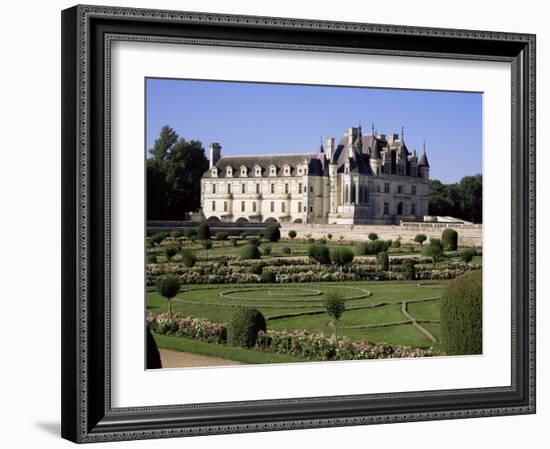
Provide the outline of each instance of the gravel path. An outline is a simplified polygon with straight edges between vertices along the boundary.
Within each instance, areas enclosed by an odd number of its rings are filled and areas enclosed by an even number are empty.
[[[187,352],[183,352],[164,349],[159,349],[163,368],[201,367],[210,366],[233,365],[240,365],[241,363],[236,361],[210,356],[201,355]]]

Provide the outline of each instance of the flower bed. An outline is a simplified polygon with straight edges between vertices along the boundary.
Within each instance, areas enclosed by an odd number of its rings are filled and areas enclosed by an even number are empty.
[[[211,343],[227,343],[227,328],[225,323],[215,323],[203,318],[182,317],[178,314],[174,314],[170,317],[167,313],[159,314],[150,311],[147,315],[147,322],[152,332],[157,334],[166,335],[178,336],[196,339]]]

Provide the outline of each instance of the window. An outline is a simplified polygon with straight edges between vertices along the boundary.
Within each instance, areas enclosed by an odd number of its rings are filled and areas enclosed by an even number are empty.
[[[290,168],[289,166],[285,166],[284,170],[284,174],[287,176],[290,175]]]
[[[215,211],[216,209],[216,202],[214,201],[212,201],[212,211]]]
[[[304,186],[303,192],[306,193],[307,193],[307,186]]]
[[[213,177],[217,177],[218,176],[217,169],[216,167],[213,167],[211,172]]]
[[[411,204],[411,215],[416,215],[416,206],[413,202],[413,204]]]
[[[414,197],[416,194],[416,187],[414,184],[411,189],[411,193]]]
[[[402,193],[403,187],[402,185],[398,185],[397,193],[400,194]]]
[[[310,211],[312,214],[313,210],[313,208],[311,205],[310,207]]]
[[[302,170],[300,167],[298,170],[298,175],[302,175]]]
[[[232,176],[232,168],[230,167],[229,166],[226,170],[226,175],[230,177]]]
[[[377,192],[380,193],[381,191],[381,187],[378,183],[377,188]]]
[[[216,184],[213,184],[212,187],[212,193],[215,194],[216,194]]]
[[[256,212],[257,210],[257,206],[256,202],[253,202],[252,204],[253,208],[253,212]]]
[[[302,202],[298,202],[298,211],[299,213],[302,212]]]
[[[303,212],[307,212],[307,206],[304,206]]]
[[[274,176],[275,174],[276,176],[276,167],[274,166],[273,165],[270,169],[270,175]]]
[[[286,209],[286,206],[284,202],[282,202],[281,205],[281,212],[284,213],[285,213]]]
[[[246,185],[243,183],[241,186],[241,193],[244,194],[246,193]]]
[[[258,182],[256,185],[256,194],[260,194],[260,185]]]
[[[389,204],[388,202],[384,202],[384,215],[389,215]]]
[[[228,204],[227,206],[227,201],[224,201],[224,212],[227,212]]]
[[[298,193],[302,193],[302,183],[299,183],[298,186]]]
[[[231,184],[227,184],[227,193],[230,194],[231,194]]]
[[[247,175],[247,171],[246,167],[241,167],[241,175],[242,177],[246,177]]]
[[[271,201],[270,204],[270,211],[273,212],[274,212],[274,207],[275,209],[274,202],[275,201]]]
[[[310,186],[310,192],[313,193],[313,186]]]
[[[271,191],[271,194],[274,194],[275,192],[275,185],[273,182],[270,187]]]
[[[241,212],[245,212],[245,201],[241,201]]]
[[[389,183],[385,183],[384,186],[384,191],[385,193],[389,193],[390,191],[390,185]]]
[[[287,183],[285,183],[285,194],[288,194],[289,192],[289,184]]]
[[[255,175],[257,176],[261,176],[261,167],[257,166],[255,169]]]

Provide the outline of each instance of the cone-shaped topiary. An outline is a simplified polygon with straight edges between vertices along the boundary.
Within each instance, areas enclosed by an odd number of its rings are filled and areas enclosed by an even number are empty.
[[[482,354],[482,271],[474,271],[462,275],[452,280],[449,285],[443,292],[441,302],[441,325],[440,323],[442,341],[445,352],[449,355]]]
[[[210,239],[210,228],[207,224],[203,223],[197,227],[197,236],[199,240],[206,240]]]
[[[403,278],[406,280],[415,280],[416,278],[416,270],[414,260],[410,259],[407,259],[403,264]]]
[[[458,246],[458,233],[454,229],[448,228],[442,232],[441,242],[445,251],[456,251]]]
[[[379,254],[378,252],[376,259],[379,271],[388,271],[389,269],[389,258],[387,253],[385,252],[380,252]]]
[[[307,247],[307,253],[310,259],[311,259],[319,264],[323,264],[326,265],[331,263],[330,253],[328,248],[326,245],[316,244],[312,244]]]
[[[264,317],[258,309],[243,307],[236,311],[228,325],[227,334],[228,332],[228,343],[244,347],[251,347],[255,345],[259,331],[266,331],[266,322]]]
[[[151,332],[148,326],[146,326],[146,365],[147,369],[157,369],[162,368],[161,357],[158,348]]]
[[[272,271],[265,269],[264,269],[261,274],[261,281],[264,283],[275,283],[276,281],[276,275]]]
[[[261,256],[258,247],[252,244],[247,244],[241,248],[240,251],[240,257],[242,260],[255,259],[259,259]]]

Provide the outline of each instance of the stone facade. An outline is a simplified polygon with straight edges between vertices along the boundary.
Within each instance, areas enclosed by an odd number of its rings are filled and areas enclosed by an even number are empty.
[[[360,127],[347,129],[336,146],[334,137],[327,139],[326,149],[321,145],[317,152],[300,154],[221,157],[221,145],[214,143],[210,145],[210,166],[201,181],[201,207],[205,219],[212,221],[235,222],[267,222],[335,224],[396,224],[403,220],[418,220],[428,213],[428,193],[429,165],[425,149],[419,159],[415,150],[410,153],[402,137],[396,134],[386,135],[374,133],[363,135]]]

